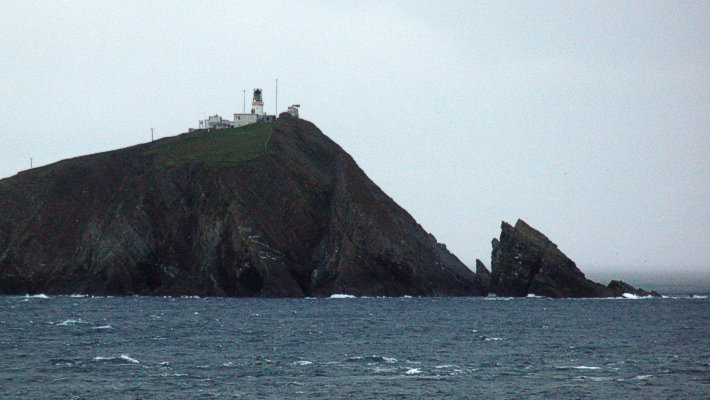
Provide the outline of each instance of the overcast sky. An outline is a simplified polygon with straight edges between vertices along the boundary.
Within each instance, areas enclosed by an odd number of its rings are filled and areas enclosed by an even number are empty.
[[[31,156],[35,166],[148,141],[152,126],[157,137],[172,136],[197,126],[199,120],[216,113],[226,117],[243,109],[243,89],[264,88],[265,110],[275,112],[274,79],[279,81],[278,111],[300,102],[302,114],[351,154],[369,177],[469,266],[479,257],[490,267],[490,239],[499,235],[501,220],[523,219],[546,234],[585,272],[611,268],[710,272],[710,1],[514,2],[366,2],[209,2],[0,1],[0,179],[29,167]]]

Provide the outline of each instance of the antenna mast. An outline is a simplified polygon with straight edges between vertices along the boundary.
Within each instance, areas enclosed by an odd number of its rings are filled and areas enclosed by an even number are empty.
[[[278,117],[278,80],[276,77],[276,84],[275,107],[275,117]]]
[[[154,128],[150,128],[151,130],[151,143],[154,139],[153,138],[153,134]]]
[[[246,95],[246,91],[244,88],[243,93],[243,113],[245,113]]]

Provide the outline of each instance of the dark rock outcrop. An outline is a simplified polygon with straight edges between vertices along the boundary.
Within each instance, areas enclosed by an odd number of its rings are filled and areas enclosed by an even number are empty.
[[[486,267],[480,259],[476,259],[476,274],[478,281],[480,287],[485,290],[486,293],[489,293],[491,291],[490,287],[491,279],[491,273]]]
[[[359,295],[484,295],[476,275],[420,227],[412,217],[369,180],[353,159],[310,122],[285,116],[272,123],[209,132],[197,131],[121,150],[67,160],[0,180],[0,294],[63,293],[231,296],[325,296],[336,293]]]
[[[617,280],[612,280],[607,287],[612,291],[612,296],[617,297],[623,296],[625,294],[630,294],[641,297],[646,297],[650,296],[657,297],[662,297],[658,292],[654,291],[649,292],[643,289],[639,288],[638,289],[623,281]]]
[[[641,289],[637,289],[621,281],[612,281],[607,287],[586,278],[583,272],[544,235],[519,219],[514,227],[506,222],[502,222],[500,239],[493,239],[491,286],[491,291],[500,296],[526,296],[530,294],[549,297],[607,297],[620,296],[626,293],[642,296],[652,295]]]

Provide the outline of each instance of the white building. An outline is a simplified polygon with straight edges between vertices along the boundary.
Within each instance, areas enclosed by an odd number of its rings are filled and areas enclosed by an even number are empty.
[[[232,122],[233,127],[239,127],[251,124],[258,122],[258,114],[252,114],[234,113],[234,119]]]
[[[227,128],[232,127],[232,121],[227,120],[222,118],[216,114],[216,115],[207,117],[209,118],[203,121],[204,129],[223,129]]]
[[[235,113],[233,121],[224,119],[218,115],[210,116],[207,119],[199,121],[199,129],[204,129],[208,130],[221,129],[244,126],[259,122],[273,122],[277,118],[273,115],[267,115],[264,111],[264,104],[262,98],[262,90],[258,88],[253,90],[253,97],[251,113]],[[292,108],[295,107],[295,116],[298,117],[298,109],[299,105],[289,106],[289,111],[293,116]],[[195,129],[189,129],[190,133]]]
[[[295,104],[293,105],[288,107],[288,111],[287,112],[292,116],[296,118],[299,118],[299,110],[300,106],[299,104]]]

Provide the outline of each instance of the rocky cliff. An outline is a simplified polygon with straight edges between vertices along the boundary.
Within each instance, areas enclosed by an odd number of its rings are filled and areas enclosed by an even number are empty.
[[[484,295],[478,277],[417,224],[411,216],[380,190],[342,149],[308,121],[282,116],[274,123],[208,132],[197,131],[121,150],[77,158],[30,170],[0,181],[0,293],[64,293],[231,296],[325,296],[336,293],[360,295]]]
[[[526,296],[530,294],[551,297],[616,297],[627,293],[639,296],[658,295],[657,293],[649,293],[641,289],[637,289],[626,283],[619,281],[613,281],[607,286],[592,281],[586,278],[583,272],[577,268],[576,264],[557,248],[557,246],[544,235],[519,219],[514,227],[506,222],[502,222],[500,239],[492,239],[492,270],[490,283],[491,291],[500,296]]]
[[[478,282],[478,286],[481,287],[488,294],[491,290],[491,273],[486,267],[480,259],[476,259],[476,271],[475,271],[477,278]]]

